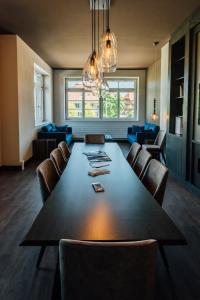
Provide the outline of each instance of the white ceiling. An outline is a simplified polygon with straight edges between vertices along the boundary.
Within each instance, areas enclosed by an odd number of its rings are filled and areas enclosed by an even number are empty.
[[[44,59],[48,63],[53,67],[60,68],[82,68],[90,52],[91,34],[91,17],[90,13],[89,0],[4,0],[0,0],[0,28],[2,28],[2,32],[16,33]],[[118,67],[123,68],[144,68],[150,65],[154,59],[154,52],[153,41],[160,41],[159,47],[169,40],[171,33],[196,9],[200,6],[200,0],[122,0],[112,0],[111,4],[110,17],[111,29],[116,33],[118,44]]]

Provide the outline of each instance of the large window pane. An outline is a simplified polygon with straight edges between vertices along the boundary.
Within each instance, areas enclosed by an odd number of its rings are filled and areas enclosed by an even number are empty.
[[[108,85],[110,89],[118,89],[118,80],[107,80]]]
[[[35,71],[34,78],[34,89],[35,107],[35,123],[36,125],[41,124],[44,120],[44,77],[43,75],[36,72]]]
[[[117,92],[108,92],[104,94],[103,101],[103,118],[117,118],[118,116],[118,101]]]
[[[99,98],[95,95],[94,95],[90,92],[85,92],[85,117],[88,118],[99,118]]]
[[[119,89],[134,89],[135,87],[135,81],[133,80],[120,80],[119,83]]]
[[[67,93],[68,105],[68,117],[73,118],[77,118],[82,117],[82,92],[69,92]]]
[[[134,110],[134,106],[135,102],[134,97],[134,92],[121,92],[120,95],[120,118],[133,118],[134,116],[135,111]]]
[[[79,88],[77,89],[82,89],[83,87],[82,81],[79,79],[76,80],[75,78],[74,80],[70,80],[66,81],[66,88],[70,89]]]

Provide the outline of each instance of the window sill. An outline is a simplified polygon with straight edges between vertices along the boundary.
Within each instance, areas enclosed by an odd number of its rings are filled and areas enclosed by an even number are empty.
[[[87,118],[89,119],[74,118],[72,119],[65,119],[65,121],[76,122],[140,122],[139,120],[129,119],[105,119],[107,118],[101,119],[97,118],[91,119]]]
[[[44,122],[35,124],[35,127],[39,127],[44,126],[50,123],[50,121],[46,121]]]

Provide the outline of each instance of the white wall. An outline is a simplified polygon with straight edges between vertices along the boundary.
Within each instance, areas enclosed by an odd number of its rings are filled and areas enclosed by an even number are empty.
[[[127,128],[135,123],[139,124],[143,124],[145,120],[145,110],[146,76],[146,70],[119,70],[109,77],[115,77],[135,76],[139,77],[139,122],[127,121],[107,121],[103,120],[87,121],[79,121],[65,120],[64,101],[65,103],[64,86],[64,79],[67,77],[76,77],[81,76],[82,72],[79,70],[54,70],[54,122],[58,124],[67,124],[73,127],[73,133],[75,137],[81,137],[88,133],[98,133],[111,134],[115,138],[125,138],[127,135]]]
[[[165,131],[167,130],[168,114],[168,105],[170,96],[169,91],[169,42],[163,46],[161,50],[161,78],[160,97],[160,128]]]
[[[1,160],[0,165],[18,165],[19,161],[19,135],[18,112],[18,97],[17,74],[17,55],[16,46],[17,48],[16,35],[0,35],[0,97],[1,131]]]
[[[48,120],[52,120],[52,69],[28,46],[18,37],[15,35],[0,35],[0,149],[0,165],[9,166],[21,165],[22,161],[28,160],[32,155],[32,141],[35,137],[37,129],[34,124],[34,63],[35,63],[45,70],[49,75],[48,87],[49,91],[49,106],[48,110],[50,115]]]
[[[52,122],[52,69],[21,39],[17,36],[17,52],[18,74],[18,98],[19,120],[19,129],[20,161],[25,161],[29,159],[32,155],[32,140],[36,138],[36,133],[38,129],[35,125],[34,114],[34,64],[35,64],[45,71],[49,75],[46,76],[45,89],[45,97],[48,101],[47,102],[48,106],[46,107],[47,115],[47,120]]]
[[[161,60],[159,59],[150,66],[147,71],[147,88],[146,107],[146,118],[149,122],[159,124],[160,122],[160,86],[161,66]],[[151,120],[151,116],[153,112],[154,106],[154,97],[156,100],[156,110],[158,117],[159,118],[155,121],[153,121]]]

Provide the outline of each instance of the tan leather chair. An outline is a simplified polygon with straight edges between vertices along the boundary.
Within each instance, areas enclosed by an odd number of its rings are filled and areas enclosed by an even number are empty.
[[[54,188],[60,177],[54,164],[51,159],[47,158],[49,159],[44,160],[37,168],[37,175],[39,180],[42,197],[43,203],[45,202]]]
[[[84,140],[86,144],[104,144],[105,142],[105,135],[103,134],[86,134]]]
[[[142,148],[150,152],[153,158],[160,160],[160,155],[161,153],[164,162],[166,165],[166,161],[164,153],[164,149],[166,138],[166,132],[162,130],[160,130],[157,135],[156,140],[155,138],[154,144],[146,144],[142,145]]]
[[[67,144],[65,141],[61,141],[58,145],[58,147],[61,151],[62,154],[65,161],[66,162],[67,162],[71,154],[71,153]]]
[[[124,299],[129,300],[154,300],[155,271],[156,261],[157,242],[154,240],[150,240],[134,242],[91,242],[68,240],[61,240],[59,244],[61,281],[61,288],[62,300],[89,300],[93,299],[98,300],[120,300]]]
[[[61,176],[66,166],[66,163],[63,157],[61,150],[58,148],[55,149],[50,153],[50,157],[52,160],[57,170],[59,175]]]
[[[160,205],[162,205],[163,200],[165,191],[168,174],[168,170],[167,167],[155,159],[152,159],[149,163],[143,176],[141,180],[146,187]]]
[[[38,166],[36,171],[39,180],[42,197],[43,203],[46,202],[47,199],[51,193],[58,181],[60,177],[54,164],[52,160],[50,159],[46,159]],[[47,246],[42,246],[39,254],[36,266],[39,268],[41,260],[45,251],[46,247]]]
[[[141,145],[137,143],[133,143],[131,146],[130,150],[127,156],[127,160],[130,165],[134,165],[133,164],[135,161],[138,154],[141,149]]]
[[[147,151],[143,149],[138,153],[138,154],[135,161],[132,166],[132,167],[134,171],[140,179],[142,177],[144,173],[146,168],[152,157],[150,153]]]

